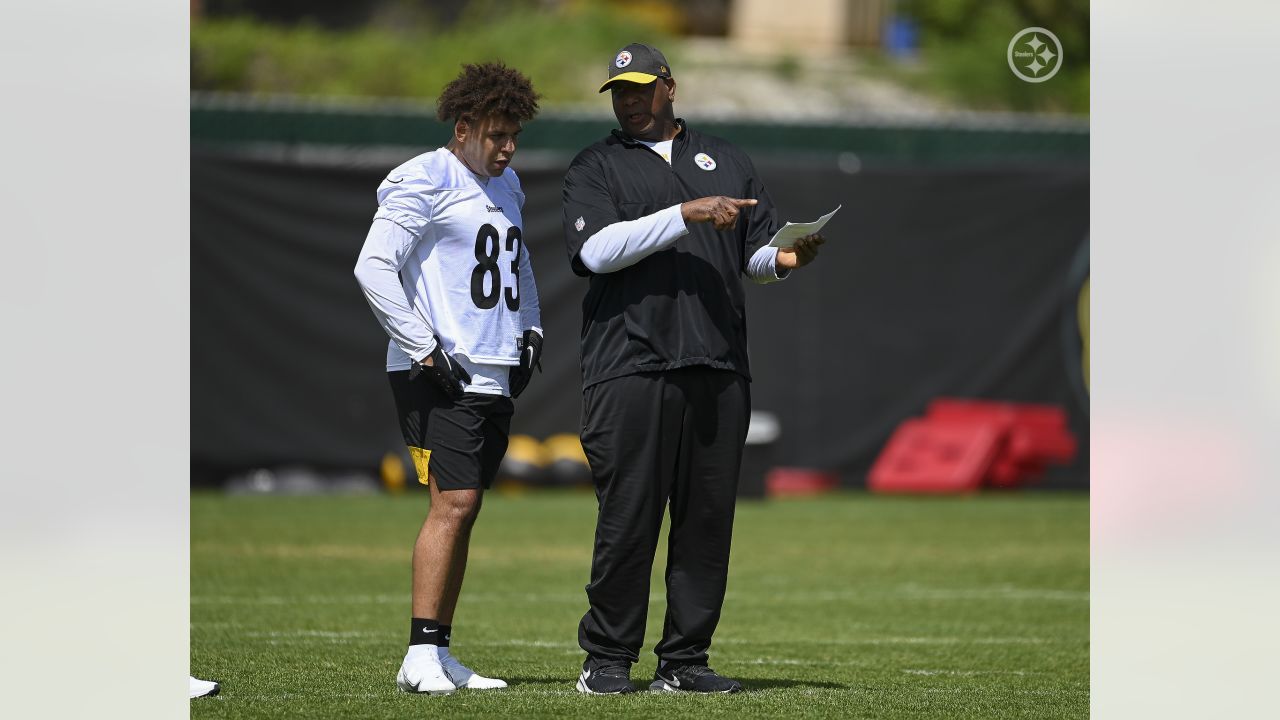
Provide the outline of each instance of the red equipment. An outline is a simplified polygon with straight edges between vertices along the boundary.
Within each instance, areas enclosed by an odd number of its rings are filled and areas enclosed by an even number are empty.
[[[953,493],[974,491],[982,487],[1013,488],[1039,477],[1049,463],[1069,463],[1077,452],[1077,441],[1067,427],[1067,413],[1059,406],[1009,403],[981,400],[938,398],[929,404],[924,418],[908,419],[901,424],[885,446],[869,474],[868,488],[876,492]]]
[[[806,496],[820,494],[836,489],[839,484],[839,476],[835,473],[806,468],[777,467],[770,470],[765,477],[766,494],[770,497]]]

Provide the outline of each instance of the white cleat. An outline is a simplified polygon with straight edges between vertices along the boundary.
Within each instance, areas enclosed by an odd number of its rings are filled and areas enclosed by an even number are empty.
[[[477,690],[503,689],[508,686],[506,682],[500,679],[484,677],[471,670],[450,654],[446,648],[440,648],[439,659],[445,672],[453,681],[456,687]]]
[[[437,657],[422,654],[411,659],[407,655],[397,675],[397,685],[400,690],[411,693],[446,694],[454,692],[456,686],[446,674]]]
[[[220,690],[220,683],[198,679],[190,675],[190,698],[193,699],[200,697],[212,696],[217,695]]]

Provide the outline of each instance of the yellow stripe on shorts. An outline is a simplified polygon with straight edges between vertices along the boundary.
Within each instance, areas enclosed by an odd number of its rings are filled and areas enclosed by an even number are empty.
[[[429,486],[428,473],[431,451],[416,447],[408,446],[409,451],[415,467],[418,477],[418,483]]]

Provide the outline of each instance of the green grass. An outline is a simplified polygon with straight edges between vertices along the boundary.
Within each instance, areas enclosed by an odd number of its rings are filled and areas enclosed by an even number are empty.
[[[563,3],[552,10],[537,2],[492,2],[489,10],[475,1],[457,24],[445,28],[422,14],[345,30],[327,30],[306,22],[292,27],[245,18],[200,18],[191,25],[191,87],[196,90],[298,94],[307,96],[437,98],[443,87],[459,75],[462,63],[501,61],[526,73],[546,103],[599,101],[596,91],[607,63],[622,46],[639,38],[660,44],[669,36],[651,21],[635,18],[632,12],[597,3]]]
[[[583,656],[576,644],[576,623],[584,611],[595,505],[587,492],[550,492],[515,496],[489,495],[473,536],[470,565],[453,631],[455,655],[482,672],[509,680],[509,690],[487,693],[462,691],[446,697],[408,696],[393,687],[407,632],[410,548],[426,508],[425,495],[354,497],[229,497],[197,493],[192,499],[192,673],[224,682],[221,696],[191,702],[192,718],[643,717],[1082,718],[1089,714],[1088,496],[1040,494],[915,499],[843,494],[808,500],[739,503],[728,595],[712,651],[712,668],[742,680],[748,691],[738,696],[693,697],[641,693],[625,697],[587,697],[573,690]],[[663,548],[656,563],[646,645],[632,678],[647,685],[656,664],[651,651],[661,629]]]

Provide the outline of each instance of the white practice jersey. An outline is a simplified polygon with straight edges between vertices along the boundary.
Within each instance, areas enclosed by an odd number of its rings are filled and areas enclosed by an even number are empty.
[[[518,365],[524,329],[535,329],[541,334],[538,299],[528,253],[523,244],[521,209],[525,198],[515,172],[508,168],[501,176],[490,178],[472,173],[450,150],[443,148],[417,156],[391,171],[377,190],[379,206],[355,272],[373,310],[391,338],[387,355],[387,370],[408,370],[414,360],[421,360],[434,349],[433,333],[440,338],[444,350],[457,358],[474,378],[470,391],[508,394],[506,368],[485,367]]]

